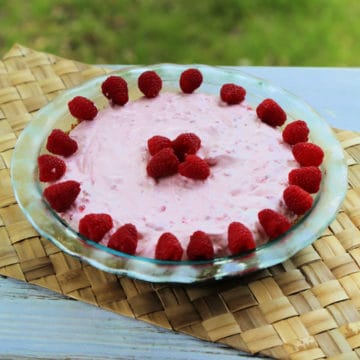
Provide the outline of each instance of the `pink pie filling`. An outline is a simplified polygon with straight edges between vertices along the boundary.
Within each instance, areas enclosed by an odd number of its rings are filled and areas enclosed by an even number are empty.
[[[74,155],[66,159],[67,172],[61,180],[75,180],[81,183],[81,192],[71,209],[61,216],[77,230],[79,221],[85,215],[91,213],[108,213],[113,217],[114,227],[101,242],[106,245],[110,235],[120,226],[126,223],[134,223],[140,235],[136,254],[145,257],[154,257],[156,242],[163,232],[172,232],[186,249],[190,236],[194,231],[201,230],[209,234],[214,244],[216,257],[230,254],[227,247],[227,229],[230,222],[237,221],[242,222],[252,231],[258,245],[269,240],[258,222],[257,214],[261,209],[271,208],[294,220],[294,215],[288,211],[282,200],[282,194],[288,183],[288,172],[298,166],[292,155],[290,146],[283,142],[281,132],[261,122],[257,117],[255,111],[245,104],[227,106],[216,95],[161,93],[158,97],[151,99],[142,98],[122,106],[108,107],[100,111],[94,121],[83,121],[69,134],[77,141],[79,148]],[[150,156],[147,149],[147,140],[154,135],[166,136],[172,139],[185,132],[193,132],[201,138],[202,145],[197,155],[208,160],[212,164],[210,177],[204,181],[191,180],[178,174],[156,181],[146,174],[146,165]]]

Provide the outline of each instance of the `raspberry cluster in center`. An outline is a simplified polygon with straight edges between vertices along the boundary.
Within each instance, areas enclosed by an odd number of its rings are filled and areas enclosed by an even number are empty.
[[[149,152],[152,156],[149,161],[146,169],[149,176],[156,179],[173,175],[177,173],[183,176],[196,180],[204,180],[208,178],[210,174],[210,168],[207,162],[196,154],[201,145],[201,140],[195,133],[182,133],[172,141],[167,137],[156,135],[150,138],[147,143]]]

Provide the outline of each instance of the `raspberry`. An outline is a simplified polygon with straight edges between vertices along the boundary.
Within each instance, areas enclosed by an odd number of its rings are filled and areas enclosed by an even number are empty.
[[[156,179],[172,175],[177,173],[179,164],[179,161],[174,152],[172,148],[164,148],[154,155],[150,160],[147,166],[147,174],[151,177]]]
[[[210,174],[210,170],[209,165],[207,162],[196,155],[187,155],[185,161],[181,163],[180,164],[178,168],[180,174],[183,176],[196,180],[204,180],[208,178]]]
[[[322,149],[318,145],[310,143],[305,142],[301,142],[294,145],[292,149],[293,154],[296,161],[302,166],[320,166],[322,162],[324,157],[324,153]]]
[[[284,129],[282,133],[283,140],[287,143],[291,145],[295,145],[297,143],[302,142],[306,142],[308,141],[309,129],[306,123],[307,122],[301,121],[303,120],[298,120],[288,124]]]
[[[80,183],[72,180],[57,183],[49,186],[43,191],[43,195],[53,209],[58,212],[63,212],[70,208],[80,192]]]
[[[59,129],[54,129],[48,137],[47,141],[46,148],[49,152],[66,157],[68,157],[77,151],[78,147],[77,142],[73,139],[66,133]]]
[[[164,148],[170,148],[172,147],[172,143],[171,140],[166,137],[158,135],[156,135],[148,139],[147,146],[148,144],[148,149],[151,155],[154,155]]]
[[[303,215],[311,208],[313,203],[313,199],[310,194],[297,185],[290,185],[284,190],[283,194],[283,198],[287,207],[297,215]]]
[[[239,104],[241,102],[245,99],[246,91],[243,87],[236,85],[237,84],[227,83],[229,84],[225,84],[221,87],[220,94],[221,100],[228,104],[229,105]]]
[[[156,97],[159,93],[162,87],[162,81],[158,74],[154,71],[145,71],[139,76],[138,81],[138,86],[141,92],[148,98],[152,98]]]
[[[108,243],[108,247],[109,247],[127,254],[134,255],[136,251],[138,240],[138,235],[136,227],[132,224],[128,223],[120,227],[110,238]]]
[[[319,191],[321,181],[322,177],[322,172],[318,167],[312,166],[307,167],[303,167],[298,169],[294,169],[289,173],[288,177],[290,185],[296,185],[300,187],[309,193],[315,193]]]
[[[183,249],[179,241],[172,233],[167,232],[162,234],[158,240],[155,251],[155,258],[161,260],[168,260],[177,261],[181,260],[183,253]]]
[[[98,112],[98,110],[95,105],[92,101],[82,96],[76,96],[68,103],[68,107],[71,114],[72,115],[76,118],[80,120],[93,120],[96,116]]]
[[[185,93],[191,93],[197,89],[198,88],[199,88],[203,80],[203,76],[199,70],[194,68],[191,68],[186,70],[181,74],[179,83],[180,85],[181,90]]]
[[[266,99],[258,105],[256,109],[257,114],[260,119],[265,123],[273,127],[283,125],[285,122],[287,117],[286,114],[279,104],[277,104],[274,100],[270,99]]]
[[[258,218],[260,223],[271,240],[276,238],[284,233],[291,228],[291,224],[287,218],[273,210],[269,209],[263,209],[258,214]]]
[[[231,222],[228,228],[228,246],[230,251],[233,255],[252,250],[256,247],[253,235],[247,227],[241,223],[237,222]]]
[[[86,215],[80,219],[79,226],[79,233],[85,236],[89,239],[96,242],[100,242],[103,238],[106,233],[113,227],[113,222],[111,216],[107,214],[103,213],[93,213]]]
[[[66,166],[64,161],[57,157],[50,155],[45,154],[38,157],[39,180],[43,182],[48,182],[55,181],[61,178],[64,174],[66,170]]]
[[[190,236],[190,241],[187,248],[187,255],[190,260],[209,260],[214,258],[214,251],[212,243],[210,238],[207,234],[202,231],[196,231]]]
[[[125,105],[128,101],[128,86],[126,81],[121,77],[112,75],[107,78],[101,85],[102,93],[110,100],[115,104],[120,105]]]
[[[195,154],[199,149],[201,145],[201,141],[200,139],[196,134],[192,133],[183,133],[178,136],[177,136],[175,140],[172,141],[172,146],[176,154],[180,160],[180,161],[184,160],[186,154]]]

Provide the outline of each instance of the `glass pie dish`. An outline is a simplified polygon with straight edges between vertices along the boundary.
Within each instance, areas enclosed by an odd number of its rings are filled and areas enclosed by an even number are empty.
[[[312,209],[304,216],[286,233],[274,240],[258,247],[253,251],[241,255],[216,258],[210,261],[164,261],[122,253],[87,239],[72,228],[43,200],[42,193],[43,186],[38,180],[37,157],[43,152],[48,134],[55,128],[70,130],[74,120],[68,111],[67,104],[73,97],[79,95],[87,97],[94,101],[98,108],[102,108],[108,103],[100,90],[101,84],[109,75],[98,77],[63,93],[38,112],[31,122],[21,134],[14,150],[11,166],[12,183],[17,201],[25,215],[38,232],[53,243],[63,251],[84,261],[101,270],[142,280],[154,282],[191,283],[213,280],[218,280],[233,276],[239,276],[283,262],[300,250],[309,245],[320,235],[335,217],[345,196],[347,188],[347,167],[342,148],[327,123],[308,105],[300,99],[284,90],[258,78],[250,76],[240,71],[202,65],[196,65],[203,74],[204,81],[198,91],[218,95],[223,83],[238,83],[247,90],[246,102],[255,107],[265,98],[274,98],[282,105],[288,116],[288,122],[298,119],[304,119],[309,126],[312,141],[320,146],[325,151],[325,159],[322,166],[323,176],[320,192],[316,195]],[[141,96],[136,84],[139,76],[144,70],[155,70],[163,80],[163,91],[179,92],[178,82],[180,74],[190,66],[167,64],[160,64],[155,66],[126,68],[112,73],[121,76],[128,82],[130,99],[134,100]]]

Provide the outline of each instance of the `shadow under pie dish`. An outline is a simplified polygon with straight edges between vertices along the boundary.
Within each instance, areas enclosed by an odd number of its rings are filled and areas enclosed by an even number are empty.
[[[109,107],[109,100],[101,93],[101,86],[109,75],[96,78],[80,86],[65,92],[38,112],[30,124],[22,133],[15,148],[12,163],[12,181],[17,200],[28,219],[42,236],[49,239],[62,250],[85,261],[102,270],[143,280],[155,282],[167,282],[190,283],[241,275],[282,262],[314,241],[333,220],[345,196],[347,187],[347,169],[342,149],[326,122],[312,109],[297,97],[262,80],[240,72],[201,65],[193,66],[201,72],[203,78],[200,87],[190,94],[183,94],[179,86],[179,80],[182,74],[189,66],[165,64],[116,71],[112,74],[126,79],[129,91],[129,102],[124,105],[119,105],[119,113],[130,107],[132,102],[152,102],[151,98],[145,100],[138,86],[138,79],[145,71],[155,71],[163,81],[160,96],[168,94],[188,98],[212,95],[224,109],[234,109],[238,106],[256,108],[265,99],[271,98],[281,105],[287,116],[286,122],[281,128],[299,119],[305,120],[310,132],[309,142],[319,145],[325,154],[321,167],[322,177],[320,190],[312,196],[314,200],[311,209],[301,216],[290,215],[292,224],[291,228],[281,235],[265,243],[258,243],[256,249],[237,254],[219,251],[211,259],[171,261],[155,259],[149,256],[132,255],[107,247],[102,243],[93,241],[78,233],[76,225],[69,225],[69,219],[53,210],[43,196],[44,189],[49,185],[39,181],[38,157],[42,154],[47,154],[46,143],[50,133],[55,129],[60,129],[68,133],[78,121],[69,113],[68,104],[75,96],[83,96],[94,102],[99,112]],[[241,104],[229,105],[221,101],[219,93],[223,85],[229,83],[238,84],[246,90],[245,100]],[[181,177],[183,185],[201,188],[217,171],[215,166],[210,166],[210,176],[204,180],[189,180],[177,174],[157,179],[146,179],[154,184],[166,184],[173,186],[173,179]],[[199,135],[203,148],[207,147],[207,135],[195,130],[187,123],[172,132],[165,128],[161,132],[155,128],[151,135],[167,135],[173,140],[178,134],[193,132]],[[144,165],[134,161],[147,178],[146,167],[153,156],[145,153],[150,134],[144,134],[142,154]],[[208,232],[206,227],[199,226],[188,232],[189,237],[197,230]],[[202,158],[207,158],[201,146],[196,155]],[[227,223],[235,222],[239,220],[232,214]],[[113,226],[112,232],[122,225],[121,221]],[[211,196],[214,202],[220,201],[212,192]],[[165,225],[159,232],[171,231]],[[275,130],[281,135],[281,130],[278,126]],[[140,234],[144,233],[143,229],[137,228]],[[223,234],[228,230],[224,225]],[[140,237],[138,244],[145,240]],[[184,255],[188,245],[184,245]],[[103,209],[98,213],[107,213]]]

